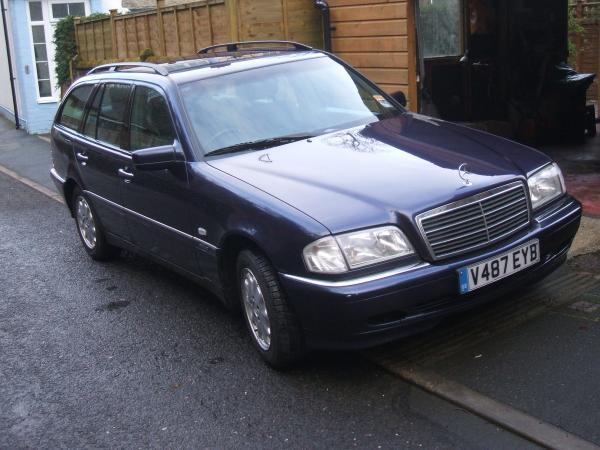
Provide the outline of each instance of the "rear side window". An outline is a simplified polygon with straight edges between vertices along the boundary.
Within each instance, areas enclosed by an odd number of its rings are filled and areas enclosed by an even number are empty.
[[[60,124],[74,130],[78,130],[81,124],[86,104],[94,86],[92,85],[84,85],[74,89],[69,95],[65,101],[59,121]]]
[[[154,89],[138,85],[135,89],[131,116],[130,133],[130,149],[135,150],[173,144],[175,137],[174,129],[168,107],[165,99],[159,92]]]
[[[122,142],[123,132],[125,128],[125,116],[129,99],[130,89],[130,85],[124,84],[114,84],[110,83],[105,85],[100,105],[100,108],[97,120],[97,139],[103,142],[122,148]]]

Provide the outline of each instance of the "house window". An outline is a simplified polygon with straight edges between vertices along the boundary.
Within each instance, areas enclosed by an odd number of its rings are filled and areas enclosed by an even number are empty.
[[[38,92],[38,103],[56,102],[60,94],[60,87],[57,86],[54,61],[55,53],[55,47],[52,41],[55,28],[58,21],[67,16],[84,16],[89,13],[89,0],[79,1],[43,0],[29,0],[28,7],[29,24],[32,42],[33,59],[32,64],[36,69],[31,71],[35,75]]]
[[[462,29],[463,25],[462,18],[463,13],[461,0],[419,0],[418,5],[419,35],[419,45],[422,56],[426,58],[459,56],[462,52]]]
[[[30,23],[35,65],[35,71],[37,78],[38,94],[40,98],[49,98],[53,97],[53,92],[50,72],[46,32],[46,26],[43,17],[42,2],[38,1],[30,1],[29,5]]]
[[[77,16],[81,17],[85,16],[85,2],[70,2],[68,3],[52,3],[51,8],[52,20],[59,20],[70,15],[71,16]]]

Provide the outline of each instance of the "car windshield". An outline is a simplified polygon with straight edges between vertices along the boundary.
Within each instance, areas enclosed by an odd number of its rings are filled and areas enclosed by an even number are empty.
[[[316,136],[324,133],[370,123],[401,114],[403,110],[390,103],[379,91],[362,80],[359,76],[328,57],[310,59],[263,67],[195,81],[183,84],[180,88],[187,113],[204,153],[226,153],[229,148],[236,151],[252,149],[253,145],[267,141],[277,144],[279,138]]]

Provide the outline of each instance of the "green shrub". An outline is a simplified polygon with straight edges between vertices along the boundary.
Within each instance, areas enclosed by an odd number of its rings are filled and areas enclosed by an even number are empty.
[[[154,56],[155,56],[153,50],[149,48],[145,48],[139,56],[140,61],[144,62],[145,61]]]
[[[56,48],[55,55],[56,72],[58,85],[62,86],[66,84],[70,81],[70,69],[69,64],[72,59],[77,53],[77,48],[75,40],[74,25],[74,18],[71,16],[67,16],[59,21],[56,25],[54,33],[54,44]]]

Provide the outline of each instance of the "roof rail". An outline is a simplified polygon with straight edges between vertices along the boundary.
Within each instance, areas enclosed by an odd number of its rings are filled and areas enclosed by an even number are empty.
[[[111,63],[98,66],[92,69],[87,73],[88,75],[100,72],[115,72],[119,70],[119,68],[136,68],[138,67],[151,69],[157,74],[165,76],[169,74],[167,70],[163,67],[157,64],[142,62],[120,62],[116,63]]]
[[[313,48],[304,44],[291,41],[273,40],[261,40],[257,41],[249,41],[235,42],[223,44],[218,44],[203,48],[197,51],[198,54],[207,54],[212,51],[212,53],[225,53],[248,52],[273,51],[308,51],[313,50]],[[270,45],[271,44],[277,45],[281,47],[261,47],[239,48],[242,46]],[[225,48],[225,52],[219,52],[213,51],[219,48]],[[293,46],[293,49],[288,48]]]

